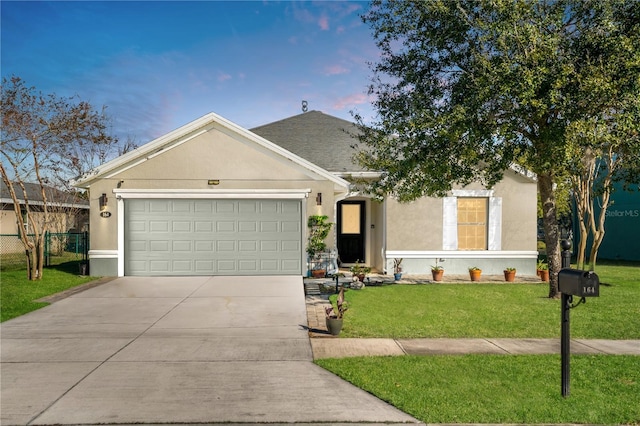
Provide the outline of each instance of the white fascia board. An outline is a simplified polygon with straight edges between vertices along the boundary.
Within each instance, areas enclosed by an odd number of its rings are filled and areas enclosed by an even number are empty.
[[[49,202],[47,206],[55,208],[61,207],[65,208],[86,209],[90,209],[90,206],[87,204],[63,203]],[[0,198],[0,204],[14,204],[13,199],[9,198]],[[42,206],[45,204],[41,201],[29,201],[29,205],[38,206]],[[26,205],[25,200],[18,200],[18,205]]]
[[[302,199],[307,198],[312,189],[308,188],[306,189],[227,189],[223,190],[207,189],[196,190],[174,189],[114,189],[113,192],[117,199],[147,199],[151,198],[160,199]]]
[[[515,163],[512,163],[509,168],[516,173],[519,174],[532,181],[537,182],[537,174]]]
[[[356,172],[336,172],[335,175],[341,178],[348,178],[373,179],[377,179],[382,176],[382,172],[368,171],[360,171]]]
[[[177,146],[214,128],[224,131],[232,136],[240,135],[249,141],[265,149],[267,153],[273,153],[290,161],[304,170],[306,174],[310,174],[333,182],[336,189],[349,188],[349,183],[345,180],[292,153],[277,145],[242,127],[214,113],[210,113],[183,126],[136,149],[98,167],[92,175],[74,182],[74,186],[84,188],[90,187],[91,183],[99,179],[111,176],[136,165]]]
[[[426,251],[386,250],[386,254],[387,258],[403,258],[410,259],[437,258],[460,259],[476,259],[480,258],[493,259],[538,258],[538,251],[532,251],[453,251],[455,250]]]

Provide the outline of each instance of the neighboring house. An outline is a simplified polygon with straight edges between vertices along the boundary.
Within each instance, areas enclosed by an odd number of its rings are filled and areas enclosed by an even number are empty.
[[[80,199],[62,191],[49,187],[45,188],[48,206],[49,218],[49,225],[48,230],[52,232],[63,233],[73,230],[87,230],[89,222],[89,204],[87,200]],[[14,204],[8,188],[4,182],[0,180],[0,234],[7,235],[17,235],[21,232],[14,208]],[[44,219],[43,208],[44,204],[39,184],[25,183],[26,195],[29,204],[29,208],[35,220],[41,223]],[[16,182],[14,186],[24,220],[27,234],[31,233],[30,225],[26,219],[26,206],[25,197],[21,187]],[[15,244],[2,244],[2,254],[25,250],[22,246]]]
[[[399,203],[390,197],[380,203],[363,194],[352,193],[349,180],[356,178],[372,179],[379,175],[352,164],[354,124],[316,111],[311,111],[249,131],[215,114],[209,114],[101,166],[91,175],[77,182],[76,186],[90,189],[91,219],[90,268],[94,275],[307,275],[306,239],[308,215],[325,214],[336,224],[332,237],[343,265],[361,260],[379,270],[391,272],[393,258],[402,257],[405,273],[427,273],[436,259],[444,259],[447,273],[466,273],[468,266],[478,265],[488,273],[501,273],[506,266],[518,267],[519,273],[534,275],[536,260],[536,183],[531,178],[512,170],[506,172],[504,180],[489,191],[478,185],[454,191],[447,198],[424,198],[411,203]],[[108,199],[104,211],[98,212],[100,197]]]

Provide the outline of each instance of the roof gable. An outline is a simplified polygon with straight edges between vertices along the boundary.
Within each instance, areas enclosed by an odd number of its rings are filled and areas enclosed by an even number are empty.
[[[295,167],[314,179],[322,179],[332,181],[336,187],[348,188],[348,182],[338,177],[317,165],[310,162],[250,131],[229,121],[214,113],[210,113],[185,125],[136,149],[99,166],[86,176],[75,182],[75,186],[87,188],[94,182],[101,179],[110,177],[134,167],[183,144],[214,129],[232,136],[245,144],[254,148]]]

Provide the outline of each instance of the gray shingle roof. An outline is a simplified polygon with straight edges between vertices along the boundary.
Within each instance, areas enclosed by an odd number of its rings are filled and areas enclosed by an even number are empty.
[[[352,146],[358,141],[351,135],[358,132],[355,124],[345,120],[316,111],[310,111],[305,113],[254,128],[250,130],[258,135],[315,164],[330,172],[355,172],[365,170],[352,162],[352,158],[355,152]]]
[[[55,205],[72,206],[78,208],[89,208],[89,201],[56,189],[52,187],[45,187],[46,195],[49,203]],[[33,183],[26,183],[24,184],[30,204],[37,205],[42,205],[42,196],[39,184]],[[4,203],[13,203],[9,190],[4,181],[0,181],[0,200]],[[24,201],[24,195],[21,187],[16,183],[14,183],[14,190],[21,205]]]

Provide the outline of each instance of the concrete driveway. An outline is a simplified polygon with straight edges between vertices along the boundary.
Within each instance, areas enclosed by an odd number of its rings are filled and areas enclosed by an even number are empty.
[[[298,277],[164,277],[158,278],[124,277],[74,295],[40,310],[1,324],[1,379],[0,420],[2,425],[174,423],[336,423],[355,422],[418,423],[415,419],[314,365],[306,326],[306,312],[302,279]]]

